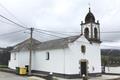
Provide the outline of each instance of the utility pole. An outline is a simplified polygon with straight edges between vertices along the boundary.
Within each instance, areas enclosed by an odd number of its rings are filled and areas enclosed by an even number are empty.
[[[28,71],[28,75],[31,75],[31,71],[32,59],[32,47],[33,43],[32,43],[33,31],[34,28],[30,28],[30,49],[29,60],[29,64]]]
[[[109,68],[110,66],[109,61],[110,63],[109,59],[110,61],[110,53],[114,50],[110,49],[110,51],[108,53],[108,59],[107,63],[108,67],[108,71],[109,73]]]

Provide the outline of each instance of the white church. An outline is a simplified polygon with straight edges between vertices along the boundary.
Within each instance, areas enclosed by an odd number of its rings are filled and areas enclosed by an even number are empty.
[[[81,34],[68,37],[64,38],[58,39],[42,42],[38,41],[39,40],[32,39],[33,44],[32,57],[32,63],[31,68],[32,72],[36,72],[42,74],[47,74],[51,72],[52,72],[54,76],[57,76],[67,78],[77,78],[83,75],[96,76],[101,73],[101,62],[100,45],[101,41],[100,40],[100,26],[99,21],[96,21],[95,18],[90,9],[85,18],[85,22],[82,21],[81,24]],[[16,67],[20,67],[24,66],[29,65],[29,51],[30,39],[28,39],[14,46],[14,48],[11,52],[11,56],[9,62],[9,68],[12,69],[16,69]]]

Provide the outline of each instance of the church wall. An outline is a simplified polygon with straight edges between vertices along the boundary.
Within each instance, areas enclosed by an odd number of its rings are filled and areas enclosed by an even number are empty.
[[[12,69],[16,69],[15,68],[18,64],[18,62],[14,59],[15,57],[15,53],[12,52],[10,56],[10,58],[9,62],[8,67]]]
[[[43,71],[47,72],[51,72],[65,74],[79,74],[80,72],[80,68],[79,70],[80,66],[79,62],[81,59],[85,59],[88,60],[88,72],[91,73],[100,73],[101,71],[101,66],[100,51],[99,44],[89,44],[89,42],[74,42],[69,44],[69,48],[62,49],[46,50],[42,51],[36,50],[37,51],[33,52],[32,57],[32,70]],[[16,60],[14,60],[15,55],[14,54],[15,52],[12,52],[11,55],[11,60],[9,62],[9,68],[15,69],[17,67],[21,67],[29,64],[29,51],[27,51],[21,50],[20,52],[16,52],[16,56]],[[81,45],[85,45],[86,47],[86,52],[84,55],[81,51]],[[49,60],[46,60],[47,55],[46,54],[48,51],[49,53]],[[93,69],[94,67],[94,71]]]
[[[80,71],[79,67],[80,67],[79,61],[82,59],[84,59],[88,60],[88,73],[101,73],[101,63],[100,50],[99,46],[101,45],[97,44],[93,44],[76,42],[76,43],[70,45],[70,53],[68,54],[72,55],[68,58],[70,58],[70,63],[71,61],[70,66],[70,73],[73,74],[78,74]],[[81,45],[85,45],[86,47],[86,53],[85,54],[81,52]]]
[[[67,48],[65,49],[60,49],[48,50],[40,51],[36,51],[34,59],[34,65],[35,63],[34,70],[49,72],[60,73],[65,74],[69,73],[69,69],[68,71],[69,68],[69,64],[68,66],[69,62],[67,63],[66,64],[66,60],[69,61],[66,56],[66,55],[70,53],[65,53],[68,52]],[[47,52],[49,52],[49,60],[46,60]]]
[[[88,53],[87,57],[90,62],[89,63],[89,68],[90,66],[89,71],[91,73],[101,73],[101,57],[100,48],[100,44],[93,43],[92,45],[89,45],[89,51],[92,51]]]
[[[11,52],[11,56],[9,62],[9,66],[8,67],[12,69],[16,69],[16,67],[25,67],[25,65],[29,65],[29,51],[27,50],[21,50],[18,52]],[[34,58],[34,53],[33,51],[32,58],[32,67],[30,68],[33,68],[34,64],[33,62]]]

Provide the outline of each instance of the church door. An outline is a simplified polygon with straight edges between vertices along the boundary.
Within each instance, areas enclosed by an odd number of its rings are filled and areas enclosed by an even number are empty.
[[[86,77],[87,75],[87,62],[86,61],[82,62],[81,62],[80,66],[81,64],[81,76],[83,76],[83,73]]]

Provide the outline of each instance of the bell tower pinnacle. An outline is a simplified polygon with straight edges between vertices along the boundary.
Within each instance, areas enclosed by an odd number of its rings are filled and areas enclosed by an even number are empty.
[[[100,29],[99,24],[100,26],[99,21],[95,22],[95,18],[92,12],[91,11],[90,7],[89,6],[89,11],[86,16],[85,18],[85,22],[84,24],[82,20],[81,23],[81,32],[86,38],[87,39],[91,42],[95,42],[100,43]]]

